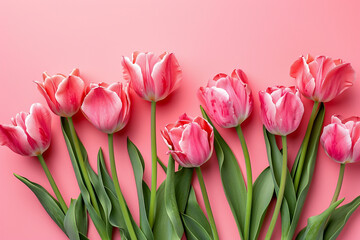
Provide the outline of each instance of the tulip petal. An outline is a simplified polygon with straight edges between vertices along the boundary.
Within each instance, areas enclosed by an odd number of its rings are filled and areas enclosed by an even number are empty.
[[[355,79],[355,72],[350,63],[346,63],[337,66],[330,71],[329,72],[326,77],[321,87],[322,88],[321,95],[321,101],[323,102],[327,102],[331,100],[351,86],[352,86],[353,82]]]
[[[46,101],[49,107],[55,114],[59,115],[60,113],[59,107],[57,101],[53,102],[49,95],[47,93],[42,83],[35,81],[35,82],[40,93],[42,94]]]
[[[37,144],[37,148],[41,149],[41,153],[45,151],[46,151],[50,144],[51,134],[51,116],[49,112],[45,107],[38,103],[36,103],[31,106],[30,113],[26,118],[25,123],[26,127],[26,131],[32,139],[34,139]]]
[[[144,89],[144,81],[140,66],[136,64],[133,64],[127,57],[123,57],[121,62],[123,67],[123,76],[125,80],[130,82],[132,87],[137,94],[142,98],[147,100],[146,97],[146,93]]]
[[[268,93],[264,91],[260,91],[259,94],[259,98],[261,105],[261,115],[262,121],[268,131],[273,134],[279,134],[279,130],[276,127],[276,117],[275,119],[276,113],[276,107],[272,100],[271,95]]]
[[[165,55],[161,61],[157,62],[154,66],[152,71],[151,76],[154,82],[155,101],[161,100],[167,97],[179,84],[182,78],[182,71],[178,62],[173,53]]]
[[[117,130],[118,118],[121,111],[123,105],[118,95],[114,92],[110,90],[106,89],[102,87],[98,87],[91,90],[85,98],[81,108],[84,114],[93,125],[101,131],[109,134],[113,133]]]
[[[74,76],[70,75],[59,84],[57,91],[55,94],[55,98],[56,100],[59,104],[61,106],[62,116],[66,117],[70,117],[74,115],[79,109],[81,105],[84,96],[85,86],[85,85],[82,79],[76,76]]]
[[[21,155],[28,156],[33,156],[37,155],[33,153],[33,149],[31,147],[28,142],[26,133],[24,131],[20,126],[16,126],[2,125],[0,123],[0,145],[9,147],[12,151]]]
[[[195,166],[199,166],[206,162],[210,157],[212,152],[209,143],[208,137],[208,133],[204,130],[202,130],[199,124],[194,122],[189,124],[183,131],[181,140],[179,143],[182,151],[187,157],[191,163]]]
[[[297,129],[301,121],[304,111],[304,107],[299,97],[292,93],[288,92],[280,98],[276,104],[276,121],[279,128],[279,135],[283,135],[283,136],[287,135],[291,133]]]
[[[190,161],[189,160],[185,154],[179,151],[174,151],[170,150],[172,151],[167,152],[171,154],[175,161],[177,161],[179,164],[180,165],[184,167],[190,168],[194,167],[198,167],[200,165],[194,164]]]
[[[355,162],[360,162],[360,139],[358,138],[353,147],[353,151],[352,162],[357,163]]]
[[[295,78],[296,84],[296,85],[300,91],[304,96],[308,98],[312,98],[313,95],[315,90],[315,80],[313,76],[310,71],[309,65],[304,57],[301,57],[293,63],[290,69],[290,76],[294,78]]]
[[[321,137],[321,142],[328,156],[338,163],[343,163],[349,160],[351,156],[351,152],[352,144],[349,130],[337,124],[330,124],[325,126]]]

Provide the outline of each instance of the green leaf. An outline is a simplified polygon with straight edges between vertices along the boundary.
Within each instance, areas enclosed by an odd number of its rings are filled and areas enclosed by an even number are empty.
[[[120,231],[121,235],[123,236],[122,239],[130,239],[125,222],[121,209],[118,199],[115,192],[112,192],[109,188],[105,187],[105,189],[108,195],[112,205],[112,209],[109,218],[110,223],[115,227],[117,227]],[[137,225],[131,215],[130,213],[129,215],[138,240],[147,240],[146,236],[144,234],[141,230]],[[128,212],[129,210],[126,204],[127,210]]]
[[[66,232],[64,226],[64,221],[65,215],[59,203],[55,198],[51,196],[49,192],[40,185],[36,183],[31,181],[26,178],[16,174],[13,175],[17,178],[27,186],[28,186],[31,191],[33,192],[40,202],[41,204],[49,215],[65,234],[66,234]]]
[[[323,240],[323,236],[326,222],[329,216],[331,215],[338,205],[342,203],[344,199],[341,199],[329,206],[325,211],[320,214],[316,216],[311,217],[308,219],[308,223],[305,229],[301,231],[299,235],[296,238],[296,240]]]
[[[331,215],[328,221],[324,234],[324,239],[327,240],[335,240],[338,236],[342,230],[348,220],[352,214],[360,205],[360,196],[356,198],[351,202],[336,209]]]
[[[70,240],[78,240],[85,239],[83,238],[88,239],[85,237],[87,234],[87,217],[86,210],[83,204],[82,205],[82,201],[81,194],[78,199],[74,200],[72,198],[71,203],[69,208],[64,219],[64,227],[68,236]],[[82,236],[79,235],[82,234]]]
[[[245,222],[246,208],[246,199],[247,193],[245,184],[244,179],[236,158],[228,145],[216,129],[207,115],[204,109],[200,106],[202,113],[203,117],[213,126],[215,138],[214,145],[219,165],[220,173],[224,191],[228,202],[236,222],[241,239],[243,239],[243,230]]]
[[[276,143],[275,136],[267,131],[265,127],[263,127],[265,141],[269,164],[273,179],[276,194],[279,190],[281,178],[282,166],[282,160],[283,156]],[[291,176],[287,169],[287,176],[285,185],[285,189],[283,202],[281,208],[282,236],[286,235],[290,227],[293,212],[294,212],[296,201],[296,195],[294,187]]]
[[[82,196],[85,205],[94,224],[99,234],[102,239],[111,239],[106,222],[107,220],[104,221],[103,217],[97,213],[92,205],[90,198],[90,195],[86,186],[85,185],[82,174],[80,170],[79,163],[77,158],[75,154],[74,145],[73,141],[71,137],[69,125],[67,119],[61,116],[61,124],[62,130],[64,137],[68,150],[73,167],[74,171]],[[79,138],[79,142],[84,161],[87,162],[87,155],[86,151]]]
[[[211,227],[204,213],[201,209],[196,199],[195,192],[193,188],[191,187],[189,196],[188,201],[185,212],[181,215],[184,223],[185,231],[186,236],[187,240],[197,239],[201,240],[206,239],[213,239],[212,234]]]
[[[170,155],[168,163],[166,180],[165,181],[165,194],[164,192],[165,209],[170,220],[177,235],[177,239],[181,239],[182,236],[184,232],[176,200],[175,189],[175,164],[174,160]]]
[[[148,240],[153,239],[153,235],[148,219],[148,213],[147,211],[145,202],[143,186],[147,184],[143,181],[143,175],[145,167],[144,161],[142,156],[140,152],[137,148],[131,141],[128,137],[127,142],[127,146],[128,152],[132,165],[133,168],[136,185],[138,197],[139,207],[140,221],[140,225],[141,229],[144,233]]]
[[[160,186],[157,191],[157,204],[156,213],[156,217],[153,228],[154,239],[178,239],[177,235],[174,229],[168,216],[165,208],[160,206],[165,206],[165,180]],[[189,196],[192,176],[193,172],[193,169],[183,168],[175,173],[175,181],[174,179],[176,200],[178,207],[179,213],[184,213]]]
[[[290,228],[287,235],[285,239],[290,240],[292,239],[296,229],[301,213],[312,179],[314,169],[317,156],[319,141],[323,124],[325,112],[324,104],[321,104],[313,126],[312,131],[310,135],[310,138],[306,155],[302,175],[300,181],[299,188],[297,194],[297,199],[295,208],[292,219]],[[294,177],[296,172],[301,150],[301,146],[292,170],[292,176]]]
[[[253,199],[251,216],[250,233],[250,240],[254,240],[258,239],[258,236],[260,232],[262,225],[264,219],[269,205],[271,201],[274,194],[274,185],[272,175],[269,167],[265,169],[258,177],[255,182],[253,186]]]
[[[98,176],[91,167],[88,161],[85,162],[87,168],[88,176],[89,174],[90,181],[94,189],[100,208],[100,214],[103,221],[105,225],[106,231],[108,236],[112,236],[112,234],[113,228],[108,219],[109,219],[109,214],[111,210],[111,202],[104,188],[104,186],[102,182],[101,176]],[[98,165],[100,165],[101,158],[104,162],[103,158],[103,154],[101,149],[100,147],[98,154]]]

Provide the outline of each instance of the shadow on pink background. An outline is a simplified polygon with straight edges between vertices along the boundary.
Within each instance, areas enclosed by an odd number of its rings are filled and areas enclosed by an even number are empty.
[[[0,0],[0,123],[8,123],[17,112],[28,109],[33,102],[46,103],[32,81],[40,80],[43,71],[53,74],[60,72],[67,74],[75,67],[79,67],[83,78],[89,82],[107,82],[122,81],[121,55],[130,56],[133,50],[157,52],[174,51],[182,68],[184,79],[179,89],[166,100],[157,105],[158,130],[177,119],[180,114],[200,115],[199,102],[196,96],[196,90],[219,72],[230,73],[235,68],[241,68],[247,73],[255,99],[255,111],[244,127],[244,133],[248,144],[255,178],[268,165],[259,114],[258,91],[273,85],[291,85],[295,83],[289,76],[290,65],[301,54],[324,54],[351,62],[356,71],[360,74],[360,32],[358,28],[360,21],[359,9],[360,5],[357,1],[270,1],[257,2],[243,1],[135,1],[69,1],[10,1]],[[66,239],[66,237],[46,213],[31,191],[11,174],[15,172],[43,185],[50,191],[50,187],[40,165],[35,158],[24,158],[3,147],[0,151],[0,202],[0,239]],[[132,117],[127,127],[114,138],[120,184],[131,211],[138,222],[137,196],[131,166],[126,149],[127,135],[138,146],[146,161],[145,178],[150,182],[150,105],[133,94]],[[308,217],[319,213],[327,207],[331,199],[337,180],[339,165],[331,161],[320,148],[313,180],[300,223],[300,229],[305,225]],[[53,114],[53,138],[50,150],[44,156],[56,181],[67,202],[78,196],[79,191],[62,135],[58,118]],[[222,189],[216,158],[214,157],[202,168],[219,234],[221,239],[239,239],[236,225]],[[330,116],[335,113],[345,116],[360,115],[360,85],[358,76],[355,85],[334,101],[326,105],[325,123],[329,122]],[[91,163],[94,167],[99,146],[103,147],[107,156],[107,136],[99,132],[79,114],[75,118],[75,126],[88,151]],[[360,194],[360,164],[347,166],[343,185],[340,195],[348,202]],[[304,99],[306,110],[301,129],[289,137],[290,164],[292,164],[300,142],[304,134],[311,110],[311,101]],[[356,210],[338,239],[348,240],[359,239],[360,211]],[[222,129],[221,132],[234,151],[243,170],[245,166],[239,142],[234,129]],[[158,154],[161,159],[166,160],[166,147],[158,133]],[[90,239],[100,239],[95,229],[91,224],[89,235]],[[198,198],[203,208],[198,182],[194,180]],[[278,223],[273,239],[280,239],[280,227]],[[166,177],[160,169],[158,184]],[[269,222],[269,215],[266,222],[266,229]],[[116,234],[115,239],[121,238]]]

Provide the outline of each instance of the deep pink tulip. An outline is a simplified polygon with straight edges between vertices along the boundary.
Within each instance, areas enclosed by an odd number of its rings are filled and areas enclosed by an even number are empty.
[[[21,155],[28,156],[36,156],[42,153],[47,150],[50,144],[51,138],[51,116],[49,110],[45,107],[38,103],[34,103],[30,109],[30,113],[22,112],[18,113],[15,118],[11,119],[12,124],[6,125],[0,124],[0,145],[9,147],[13,151]]]
[[[210,117],[220,126],[225,128],[236,127],[248,118],[253,109],[253,98],[251,92],[251,90],[247,84],[247,78],[244,72],[239,69],[235,69],[230,76],[221,73],[216,75],[213,79],[209,81],[206,88],[201,87],[198,92],[199,98]]]
[[[335,115],[331,119],[331,123],[324,127],[323,132],[321,136],[321,142],[324,148],[327,155],[335,161],[341,163],[345,163],[360,162],[360,117],[353,117],[346,119],[342,121]]]
[[[74,69],[68,77],[62,74],[57,74],[50,77],[45,71],[43,74],[43,82],[34,82],[37,84],[38,88],[41,93],[45,98],[51,110],[57,115],[64,117],[72,117],[79,110],[83,100],[85,93],[85,84],[83,80],[79,77],[79,69]]]
[[[86,117],[95,127],[101,131],[106,133],[111,134],[120,130],[124,128],[129,120],[130,112],[130,100],[128,92],[128,85],[124,86],[118,82],[110,85],[104,83],[94,84],[90,84],[89,90],[87,94],[84,99],[81,109]]]
[[[131,82],[131,86],[138,95],[145,100],[157,102],[167,97],[178,85],[182,78],[182,72],[175,56],[173,53],[163,53],[162,55],[158,56],[150,52],[148,53],[134,52],[132,56],[132,61],[126,57],[122,57],[122,62],[124,79]]]
[[[183,114],[176,123],[167,125],[164,131],[161,131],[163,138],[165,142],[168,146],[170,150],[169,152],[172,156],[181,166],[186,167],[198,167],[205,163],[211,156],[213,151],[214,139],[214,135],[212,126],[204,119],[201,117],[197,117],[193,119],[189,117],[185,114]]]
[[[315,101],[322,102],[329,102],[352,85],[355,78],[355,72],[350,63],[345,63],[340,59],[334,60],[329,57],[323,56],[319,56],[314,58],[308,54],[306,57],[302,56],[292,64],[290,72],[291,77],[295,78],[297,87],[304,96]]]
[[[301,100],[299,91],[294,88],[296,87],[287,87],[280,86],[276,87],[270,87],[265,90],[267,91],[260,91],[259,96],[261,107],[261,118],[263,123],[269,132],[276,135],[280,135],[285,136],[295,131],[298,127],[301,121],[304,112],[304,108],[303,104]]]

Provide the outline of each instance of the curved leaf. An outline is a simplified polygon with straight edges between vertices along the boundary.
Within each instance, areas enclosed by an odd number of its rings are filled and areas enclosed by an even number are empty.
[[[61,125],[63,134],[68,150],[73,167],[74,171],[82,196],[85,205],[94,224],[99,234],[102,239],[111,239],[112,236],[109,233],[108,228],[106,223],[107,219],[104,220],[101,215],[97,213],[92,205],[90,198],[90,195],[86,186],[85,185],[82,174],[79,167],[79,163],[74,150],[74,144],[71,137],[69,125],[67,119],[61,116]],[[87,154],[85,149],[80,140],[78,138],[84,161],[87,162]]]
[[[147,239],[153,239],[153,235],[148,219],[148,212],[147,212],[145,203],[143,185],[146,184],[143,180],[143,175],[145,166],[143,158],[140,152],[137,147],[133,144],[129,138],[127,138],[127,146],[128,152],[132,165],[135,179],[138,197],[139,208],[140,220],[140,226],[145,235],[146,235]]]
[[[240,168],[236,158],[228,145],[216,129],[207,115],[204,109],[200,106],[202,113],[203,117],[213,126],[215,138],[214,145],[219,165],[220,173],[221,178],[224,191],[228,202],[236,222],[241,239],[243,239],[243,230],[245,222],[246,208],[246,199],[247,193],[245,184],[243,176]],[[234,185],[238,187],[233,188]]]
[[[321,104],[312,129],[309,142],[304,164],[302,175],[300,181],[299,188],[297,194],[297,199],[295,208],[292,219],[290,228],[287,235],[285,239],[290,240],[292,239],[296,229],[301,213],[312,179],[314,169],[317,156],[319,141],[323,124],[325,112],[324,104]],[[292,176],[295,176],[301,150],[301,146],[298,155],[293,166],[292,172]]]
[[[85,237],[87,234],[87,215],[86,210],[82,202],[81,193],[79,197],[79,198],[75,200],[73,199],[72,198],[70,206],[69,208],[64,219],[64,227],[68,236],[70,240],[78,240],[85,239],[83,238],[88,239]]]
[[[16,174],[13,175],[17,178],[27,186],[28,186],[31,191],[33,192],[40,202],[41,204],[49,215],[65,234],[66,234],[66,232],[64,226],[64,221],[65,215],[59,203],[55,198],[51,196],[49,192],[40,185],[36,183],[31,181],[26,178]]]
[[[177,239],[181,239],[182,236],[184,232],[176,200],[175,189],[175,165],[174,160],[170,155],[167,168],[167,174],[165,182],[165,194],[164,192],[165,209],[170,220],[177,235]]]
[[[193,171],[193,169],[186,168],[182,168],[182,169],[176,172],[174,181],[175,187],[176,202],[177,202],[179,212],[182,213],[184,212],[188,201]],[[153,228],[154,239],[170,239],[177,238],[177,234],[176,234],[164,207],[157,207],[156,210],[156,217]],[[160,186],[157,191],[157,206],[165,206],[165,181]]]
[[[342,203],[344,199],[341,199],[329,206],[325,211],[320,214],[316,216],[311,217],[308,219],[308,223],[305,229],[301,231],[301,232],[296,238],[296,240],[322,240],[326,222],[328,218],[333,212],[338,205]]]
[[[197,201],[193,187],[191,187],[187,205],[186,208],[185,213],[182,214],[182,219],[184,223],[185,230],[186,236],[188,240],[195,239],[201,239],[199,240],[206,239],[213,239],[212,234],[211,227],[204,213],[201,209]]]
[[[254,240],[258,239],[258,236],[260,232],[262,225],[264,219],[269,205],[271,201],[274,194],[274,185],[271,172],[269,167],[265,169],[258,177],[255,182],[253,186],[253,199],[251,216],[250,233],[250,240]]]
[[[324,239],[327,240],[335,240],[338,236],[348,220],[352,214],[360,205],[360,196],[356,198],[351,202],[336,209],[331,215],[328,221],[324,234]]]
[[[267,131],[265,127],[263,127],[265,141],[268,159],[272,175],[276,194],[279,190],[280,181],[281,181],[282,164],[282,160],[283,156],[276,143],[275,136]],[[287,169],[287,175],[285,187],[284,197],[281,208],[281,217],[282,235],[285,236],[289,230],[292,217],[295,208],[296,200],[296,195],[294,187],[291,176]]]

